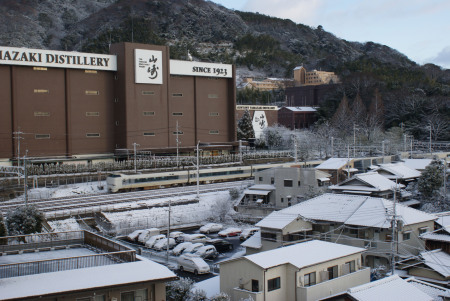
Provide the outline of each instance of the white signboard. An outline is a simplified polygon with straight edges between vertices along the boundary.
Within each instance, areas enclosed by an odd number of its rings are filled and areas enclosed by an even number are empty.
[[[21,48],[0,46],[0,64],[48,67],[66,68],[99,70],[116,71],[117,69],[117,59],[115,55],[109,55],[86,53],[77,52],[59,51]]]
[[[163,82],[162,52],[162,51],[151,50],[135,49],[135,83],[152,84],[162,84]]]
[[[170,60],[170,74],[173,75],[199,76],[211,77],[232,78],[232,65],[228,64],[224,64],[210,63],[190,61]]]
[[[255,134],[255,138],[257,139],[261,138],[261,136],[265,128],[267,128],[268,124],[265,113],[264,111],[255,111],[253,116],[253,120],[252,123]]]

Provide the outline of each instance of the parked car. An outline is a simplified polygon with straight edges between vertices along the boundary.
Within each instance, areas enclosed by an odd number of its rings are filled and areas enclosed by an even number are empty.
[[[193,243],[193,244],[189,246],[184,249],[183,254],[192,253],[194,253],[201,247],[205,245],[202,243]]]
[[[192,254],[183,254],[177,258],[178,267],[180,271],[188,271],[194,273],[195,275],[202,274],[206,274],[210,272],[210,268],[208,264],[201,258]]]
[[[208,223],[200,228],[200,232],[203,233],[207,234],[211,233],[215,233],[221,231],[223,227],[223,225],[215,223]]]
[[[217,251],[221,253],[233,250],[234,247],[233,244],[228,241],[221,239],[211,239],[211,240],[205,243],[205,244],[209,245],[213,245],[216,249]]]
[[[178,242],[178,238],[183,235],[184,235],[184,233],[180,231],[173,231],[175,232],[170,232],[170,233],[169,237],[174,239],[176,239],[174,240]]]
[[[166,238],[166,236],[161,234],[150,237],[145,243],[145,246],[149,248],[153,248],[154,245],[159,241]]]
[[[176,256],[180,255],[186,248],[193,245],[191,242],[183,242],[179,244],[172,250],[172,254]]]
[[[246,228],[248,229],[244,229],[240,235],[240,240],[245,240],[254,235],[254,234],[260,230],[260,228]]]
[[[158,250],[156,251],[166,250],[167,248],[167,243],[168,239],[167,238],[163,238],[154,244],[153,249]],[[169,238],[169,249],[173,248],[176,244],[176,243],[175,239],[171,238]]]
[[[153,236],[161,234],[160,233],[160,229],[156,228],[145,229],[140,235],[139,234],[138,241],[144,244],[149,238]]]
[[[242,231],[240,228],[232,227],[230,227],[226,229],[219,232],[218,235],[221,237],[231,237],[240,235]]]
[[[216,249],[213,245],[206,245],[201,247],[194,253],[194,254],[204,259],[209,258],[213,259],[217,257],[218,255],[218,253]]]
[[[141,229],[142,230],[136,230],[131,233],[127,235],[127,238],[129,241],[136,242],[138,238],[145,230]]]
[[[203,234],[185,234],[179,238],[182,241],[188,241],[194,243],[202,242],[202,243],[210,240],[210,238]]]

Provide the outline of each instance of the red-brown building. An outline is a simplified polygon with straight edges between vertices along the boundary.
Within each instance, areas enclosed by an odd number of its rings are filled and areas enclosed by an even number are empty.
[[[317,121],[316,109],[312,107],[282,107],[278,112],[278,123],[292,130],[297,129],[308,128]]]
[[[5,47],[0,47],[0,159],[11,159],[23,156],[28,149],[28,156],[43,157],[101,154],[112,154],[118,149],[132,149],[134,143],[139,143],[139,149],[168,150],[176,146],[176,135],[185,147],[194,147],[199,140],[203,143],[232,144],[235,140],[235,71],[233,65],[170,60],[168,47],[131,43],[120,43],[111,46],[110,55]],[[17,147],[20,140],[20,155]]]

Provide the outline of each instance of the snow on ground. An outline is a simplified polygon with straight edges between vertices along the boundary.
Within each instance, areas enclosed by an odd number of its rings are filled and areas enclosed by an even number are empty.
[[[47,260],[63,258],[77,257],[90,255],[94,255],[99,254],[85,248],[71,248],[69,249],[56,250],[28,253],[17,254],[12,255],[0,256],[0,264],[9,264],[13,263],[26,262]],[[113,261],[110,262],[114,263]]]
[[[76,220],[76,219],[72,217],[67,219],[62,220],[48,221],[49,226],[50,225],[54,232],[76,231],[82,230],[79,224]]]
[[[229,191],[221,191],[205,194],[201,194],[198,203],[189,204],[183,205],[171,206],[171,216],[170,218],[171,226],[204,223],[209,220],[216,218],[220,212],[218,210],[222,203],[229,202]],[[158,207],[149,209],[137,210],[133,210],[121,212],[102,212],[105,216],[112,224],[118,234],[127,234],[136,229],[145,229],[154,227],[159,228],[163,228],[167,227],[168,221],[168,207]],[[161,202],[167,202],[170,200],[174,201],[187,198],[185,195],[180,197],[164,198],[158,200]],[[194,193],[192,199],[196,198]]]
[[[194,287],[194,291],[196,289],[205,291],[208,298],[211,298],[216,295],[220,293],[220,276],[216,276],[200,282],[195,283]]]

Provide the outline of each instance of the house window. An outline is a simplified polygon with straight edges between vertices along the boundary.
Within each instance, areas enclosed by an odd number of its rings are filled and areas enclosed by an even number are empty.
[[[328,279],[330,280],[338,277],[338,267],[337,265],[335,266],[330,267],[327,269],[328,273]]]
[[[183,116],[183,113],[181,112],[174,112],[173,111],[172,116]]]
[[[209,112],[209,116],[219,116],[219,113],[217,112]]]
[[[36,71],[47,71],[47,68],[45,67],[33,67],[33,70]]]
[[[37,117],[46,117],[50,116],[50,113],[48,112],[34,112],[34,116]]]
[[[155,133],[153,132],[145,132],[144,131],[143,136],[155,136]]]
[[[100,137],[100,133],[86,133],[86,137],[89,138],[91,138]]]
[[[86,112],[86,116],[89,117],[97,117],[99,116],[99,112]]]
[[[407,231],[409,232],[403,232],[403,236],[402,234],[403,238],[402,236],[403,241],[408,240],[410,240],[411,236],[411,231]]]
[[[386,234],[385,242],[386,241],[387,242],[391,242],[392,240],[392,235],[390,234]]]
[[[175,97],[181,97],[184,95],[181,93],[173,93],[172,96]]]
[[[274,184],[274,177],[271,177],[271,184]]]
[[[259,181],[262,182],[263,181],[263,177],[259,177]]]
[[[427,232],[428,232],[429,228],[427,227],[423,227],[419,228],[419,235],[421,235]]]
[[[35,134],[35,139],[50,139],[50,134]]]
[[[281,203],[285,202],[284,201],[284,198],[282,196],[280,199]]]
[[[259,281],[254,279],[252,279],[252,292],[259,292]]]
[[[316,284],[316,272],[311,272],[313,273],[305,274],[304,277],[304,287],[311,286]]]
[[[268,291],[272,291],[275,290],[280,289],[281,285],[280,281],[280,277],[276,277],[278,278],[269,279],[267,282],[268,286]]]
[[[142,91],[142,95],[154,95],[154,91]]]
[[[127,301],[144,300],[148,300],[148,294],[147,289],[140,289],[140,290],[124,292],[121,292],[121,301]]]
[[[155,114],[155,112],[153,111],[144,111],[143,114],[143,116],[154,116]]]
[[[266,232],[261,232],[261,238],[263,238],[269,240],[273,240],[275,241],[277,236],[276,233]]]
[[[293,187],[293,181],[291,180],[284,180],[284,187]]]
[[[301,182],[299,180],[298,182],[298,187],[300,187],[301,186]]]
[[[99,91],[90,90],[86,90],[85,93],[87,95],[99,95]]]
[[[353,259],[352,261],[346,262],[344,266],[344,271],[347,273],[345,274],[350,273],[356,272],[355,271],[355,262]]]
[[[210,129],[209,134],[219,134],[219,131],[217,130],[211,130]]]
[[[81,298],[77,298],[76,301],[105,301],[105,295],[94,295],[96,296]]]

